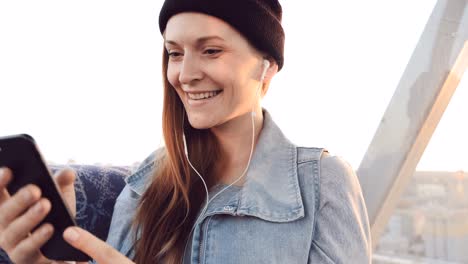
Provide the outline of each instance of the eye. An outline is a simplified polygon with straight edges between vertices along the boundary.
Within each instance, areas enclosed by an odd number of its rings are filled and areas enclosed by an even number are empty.
[[[205,54],[206,53],[209,55],[214,55],[219,53],[223,51],[222,50],[216,49],[209,49],[205,50]]]
[[[174,57],[174,58],[179,56],[182,54],[178,52],[170,52],[168,53],[169,57]]]

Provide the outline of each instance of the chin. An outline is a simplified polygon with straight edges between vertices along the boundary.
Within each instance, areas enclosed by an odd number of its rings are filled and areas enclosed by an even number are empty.
[[[198,129],[200,130],[204,129],[208,129],[212,127],[212,126],[205,125],[200,123],[194,123],[190,122],[190,124],[194,129]]]
[[[192,127],[196,129],[208,129],[214,126],[213,120],[208,120],[204,118],[190,118],[189,116],[189,122]]]

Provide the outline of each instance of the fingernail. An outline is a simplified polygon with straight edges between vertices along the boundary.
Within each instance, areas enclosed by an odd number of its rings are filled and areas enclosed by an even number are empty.
[[[64,235],[65,239],[69,240],[70,241],[74,241],[78,240],[79,236],[79,233],[72,228],[69,228],[65,230]]]
[[[52,232],[52,227],[48,225],[46,225],[46,227],[45,225],[41,231],[42,235],[45,235],[43,236],[47,235]]]
[[[23,195],[22,196],[25,202],[30,202],[28,201],[32,200],[33,196],[31,192],[32,191],[30,191],[26,189],[26,190],[23,191]]]
[[[5,177],[4,176],[4,169],[0,168],[0,183],[3,183]]]
[[[38,202],[33,208],[34,212],[37,213],[41,213],[43,208],[42,204],[40,203],[42,202]]]

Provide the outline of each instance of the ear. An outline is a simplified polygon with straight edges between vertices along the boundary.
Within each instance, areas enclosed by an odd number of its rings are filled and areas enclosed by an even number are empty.
[[[264,81],[262,82],[266,83],[269,83],[273,77],[278,71],[278,66],[275,60],[269,59],[270,63],[270,66],[269,66],[265,75]]]
[[[278,71],[278,66],[275,60],[273,59],[268,59],[270,63],[270,65],[268,68],[263,81],[262,90],[262,98],[265,96],[269,88],[270,84],[271,81],[273,77]]]

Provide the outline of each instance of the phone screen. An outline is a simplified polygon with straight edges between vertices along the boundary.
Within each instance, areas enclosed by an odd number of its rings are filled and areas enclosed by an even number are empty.
[[[12,170],[14,176],[13,179],[7,187],[8,192],[12,195],[17,192],[20,188],[28,184],[32,184],[36,185],[41,189],[43,197],[49,199],[52,205],[51,210],[44,220],[38,226],[38,227],[44,223],[49,223],[53,225],[55,230],[51,239],[41,248],[41,252],[48,258],[53,260],[74,261],[87,261],[91,259],[90,257],[69,245],[62,237],[63,231],[70,226],[76,226],[76,223],[61,195],[41,154],[32,137],[26,134],[0,137],[0,167],[6,166]]]

